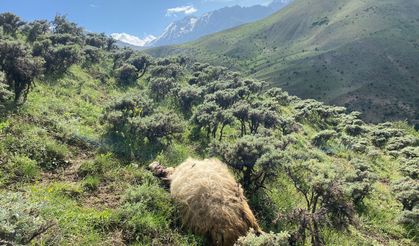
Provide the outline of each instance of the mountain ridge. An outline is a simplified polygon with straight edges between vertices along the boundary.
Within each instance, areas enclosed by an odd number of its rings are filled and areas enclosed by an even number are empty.
[[[288,4],[291,0],[275,0],[267,6],[259,5],[244,7],[237,5],[226,7],[209,12],[206,13],[200,16],[189,15],[177,21],[170,23],[160,35],[151,39],[146,37],[144,40],[140,39],[139,45],[134,45],[142,48],[163,46],[183,43],[194,40],[207,35],[235,27],[264,18],[274,13]],[[122,40],[117,38],[117,40],[127,43]],[[133,45],[133,43],[129,43],[128,44]]]
[[[419,119],[419,103],[415,97],[419,91],[419,73],[412,68],[418,66],[419,21],[414,12],[419,9],[419,4],[412,1],[405,1],[399,4],[391,0],[377,2],[373,1],[305,1],[297,0],[268,18],[212,35],[187,44],[175,46],[150,49],[148,52],[154,55],[180,54],[193,57],[200,61],[228,66],[269,82],[303,98],[312,98],[363,112],[366,120],[376,122],[385,120],[406,119],[413,121]]]

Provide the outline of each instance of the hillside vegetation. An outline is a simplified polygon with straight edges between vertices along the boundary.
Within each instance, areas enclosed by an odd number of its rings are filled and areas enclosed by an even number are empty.
[[[360,113],[348,112],[345,108],[329,106],[314,100],[302,100],[277,88],[271,89],[264,83],[223,67],[193,62],[183,57],[155,58],[127,49],[116,49],[113,40],[103,35],[84,32],[80,27],[58,15],[52,23],[45,21],[25,23],[12,13],[0,14],[0,245],[207,245],[207,239],[184,230],[175,204],[165,186],[145,168],[153,160],[174,168],[189,157],[200,158],[217,157],[226,163],[244,189],[250,205],[264,231],[271,232],[258,237],[253,233],[239,240],[238,245],[415,245],[418,241],[418,199],[419,133],[404,122],[369,124],[360,120]]]
[[[213,64],[220,64],[266,81],[302,98],[311,98],[362,112],[364,119],[374,122],[381,122],[387,120],[404,120],[419,121],[419,103],[418,99],[419,89],[419,20],[416,15],[419,10],[419,2],[412,0],[403,1],[389,0],[350,0],[346,1],[334,0],[296,0],[287,7],[266,19],[206,37],[194,42],[177,46],[154,49],[147,52],[154,55],[163,56],[170,54],[180,54]]]

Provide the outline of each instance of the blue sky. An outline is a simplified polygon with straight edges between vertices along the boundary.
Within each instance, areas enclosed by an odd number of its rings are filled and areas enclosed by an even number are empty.
[[[249,6],[259,4],[267,4],[273,0],[168,0],[0,0],[0,12],[13,12],[28,21],[36,19],[46,19],[51,20],[57,14],[63,14],[89,31],[98,32],[103,32],[108,34],[115,33],[126,33],[140,37],[144,37],[148,35],[159,35],[170,22],[191,14],[196,15],[200,15],[206,12],[228,6],[234,5]]]

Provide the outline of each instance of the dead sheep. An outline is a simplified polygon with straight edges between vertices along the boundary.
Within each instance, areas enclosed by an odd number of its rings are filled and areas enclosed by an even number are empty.
[[[196,234],[208,237],[213,245],[228,246],[233,245],[239,237],[246,235],[251,228],[257,232],[261,231],[254,215],[251,210],[243,193],[243,190],[229,171],[226,165],[220,161],[215,159],[196,160],[189,159],[175,168],[166,168],[158,163],[154,162],[149,167],[155,175],[169,182],[171,195],[178,204],[180,209],[182,223],[185,228]]]

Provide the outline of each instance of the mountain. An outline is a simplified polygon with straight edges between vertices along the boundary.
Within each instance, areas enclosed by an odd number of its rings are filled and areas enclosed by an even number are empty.
[[[291,93],[304,98],[313,98],[329,103],[345,106],[352,110],[362,111],[364,119],[374,122],[385,120],[408,119],[413,122],[419,121],[419,30],[419,19],[417,15],[419,8],[419,2],[415,0],[398,1],[394,0],[349,0],[345,1],[335,0],[296,0],[284,9],[265,19],[206,37],[184,45],[153,49],[147,52],[157,55],[180,54],[192,57],[197,60],[225,66],[245,72],[249,75],[268,81],[275,86],[280,86]]]
[[[125,33],[113,33],[112,32],[111,37],[117,41],[116,44],[119,47],[128,47],[137,50],[141,49],[146,46],[147,46],[153,41],[157,38],[152,35],[149,35],[142,39],[139,38],[135,36]]]
[[[224,30],[261,19],[270,15],[289,4],[289,0],[276,0],[267,6],[257,5],[249,7],[245,7],[237,6],[227,7],[204,14],[202,17],[188,16],[178,21],[171,23],[159,37],[147,45],[150,46],[158,46],[178,44],[198,39],[203,36]]]

